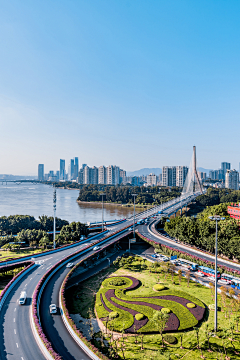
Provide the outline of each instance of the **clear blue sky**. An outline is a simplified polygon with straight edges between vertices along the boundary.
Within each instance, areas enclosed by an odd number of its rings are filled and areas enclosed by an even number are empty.
[[[240,109],[240,1],[202,0],[167,0],[46,0],[37,1],[23,0],[0,1],[0,149],[1,153],[0,173],[27,174],[37,174],[37,163],[44,163],[46,171],[59,169],[59,158],[65,158],[67,163],[71,157],[78,156],[81,162],[94,166],[116,164],[127,170],[134,170],[144,167],[161,167],[165,165],[189,165],[193,145],[197,146],[198,165],[207,168],[219,168],[221,161],[229,161],[235,169],[239,163]]]

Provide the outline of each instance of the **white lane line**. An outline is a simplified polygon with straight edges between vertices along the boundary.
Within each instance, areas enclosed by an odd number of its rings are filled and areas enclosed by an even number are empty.
[[[50,269],[52,266],[52,264],[50,267],[46,268],[46,270]]]
[[[24,360],[23,356],[22,358],[21,356],[21,360]]]
[[[14,310],[15,313],[16,309],[16,307]]]
[[[32,280],[32,278],[29,279]]]
[[[16,334],[16,329],[14,329],[14,334]]]
[[[27,286],[27,284],[24,285]]]
[[[18,343],[16,343],[17,349],[18,347]]]
[[[15,317],[13,321],[15,322]]]

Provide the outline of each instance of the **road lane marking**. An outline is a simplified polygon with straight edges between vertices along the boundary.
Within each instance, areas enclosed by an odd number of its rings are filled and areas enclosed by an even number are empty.
[[[15,322],[15,317],[13,321]]]
[[[17,349],[18,347],[18,343],[16,343]]]
[[[16,329],[14,329],[14,333],[16,334]]]
[[[29,279],[32,280],[32,278]]]
[[[14,310],[15,313],[16,309],[16,307]]]

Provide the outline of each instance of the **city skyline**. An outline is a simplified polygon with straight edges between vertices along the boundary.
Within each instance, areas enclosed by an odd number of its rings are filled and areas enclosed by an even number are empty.
[[[111,2],[62,1],[60,5],[44,0],[39,3],[21,2],[14,0],[10,2],[2,2],[0,16],[1,23],[0,34],[1,53],[0,64],[0,111],[1,133],[0,150],[2,155],[0,174],[36,174],[36,164],[44,163],[47,171],[53,169],[59,158],[70,159],[72,154],[77,154],[81,162],[98,165],[118,163],[128,171],[148,167],[181,164],[189,166],[192,144],[198,147],[198,165],[212,170],[222,161],[228,161],[238,170],[239,156],[238,134],[240,130],[239,114],[240,106],[238,99],[240,74],[238,63],[240,33],[238,14],[240,7],[238,2],[206,2],[174,1],[170,3],[162,1],[140,2],[119,1]],[[230,140],[226,138],[227,129],[233,129]]]

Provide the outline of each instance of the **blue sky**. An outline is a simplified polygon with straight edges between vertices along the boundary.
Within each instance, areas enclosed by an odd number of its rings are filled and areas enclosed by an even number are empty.
[[[233,167],[238,168],[239,161],[240,107],[240,25],[240,1],[202,0],[195,1],[127,0],[76,0],[6,1],[0,0],[0,149],[1,153],[0,173],[27,174],[37,174],[37,163],[44,163],[46,171],[59,169],[59,158],[65,158],[67,163],[71,157],[78,156],[81,163],[97,166],[115,164],[129,171],[145,167],[161,167],[165,165],[189,165],[193,145],[197,146],[198,165],[207,168],[219,168],[221,161],[231,162]]]

